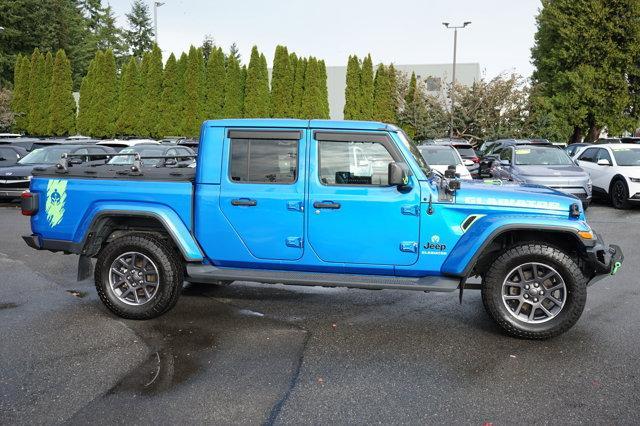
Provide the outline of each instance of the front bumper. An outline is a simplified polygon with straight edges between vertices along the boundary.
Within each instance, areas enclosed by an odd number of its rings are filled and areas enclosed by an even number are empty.
[[[22,193],[26,191],[29,188],[21,189],[4,189],[0,188],[0,197],[15,198],[16,198],[20,197]]]
[[[624,261],[624,256],[620,247],[616,245],[606,245],[600,235],[596,234],[596,243],[592,246],[586,249],[588,265],[592,272],[592,276],[587,285],[591,285],[609,276],[616,274]]]

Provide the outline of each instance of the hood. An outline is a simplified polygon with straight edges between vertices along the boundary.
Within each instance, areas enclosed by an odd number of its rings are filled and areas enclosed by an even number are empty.
[[[42,166],[46,167],[51,165],[43,164],[34,164],[24,165],[16,164],[16,165],[4,167],[0,168],[0,178],[3,178],[7,176],[19,176],[26,177],[32,175],[32,171],[34,167]]]
[[[578,202],[577,198],[554,189],[539,185],[506,183],[498,184],[488,183],[492,181],[461,181],[461,187],[456,193],[456,202],[464,204],[516,208],[528,208],[555,211],[564,211],[568,213],[571,205]]]
[[[557,177],[561,178],[580,177],[585,177],[587,174],[582,168],[576,165],[544,166],[546,165],[514,165],[514,171],[518,174],[527,177],[546,177],[550,178]]]

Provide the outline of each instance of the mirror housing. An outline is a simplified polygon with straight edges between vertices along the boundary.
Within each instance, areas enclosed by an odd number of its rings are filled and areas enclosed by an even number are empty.
[[[463,161],[463,165],[466,166],[473,166],[474,164],[474,162],[473,161],[468,159],[464,159]]]
[[[395,162],[388,163],[388,184],[391,186],[396,186],[399,188],[406,187],[409,182],[409,176],[404,168],[399,163]]]
[[[597,161],[597,165],[602,166],[609,166],[611,165],[609,161],[610,160],[604,159],[600,159]]]
[[[455,179],[456,177],[456,166],[454,165],[449,165],[447,168],[447,169],[444,174],[445,178],[451,179]]]

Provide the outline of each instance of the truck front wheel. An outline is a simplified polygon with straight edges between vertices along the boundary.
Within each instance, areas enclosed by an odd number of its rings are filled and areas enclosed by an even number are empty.
[[[95,271],[95,282],[98,294],[105,305],[118,316],[129,319],[150,319],[158,316],[169,310],[176,304],[183,285],[183,270],[177,255],[173,249],[162,239],[152,235],[139,233],[127,235],[114,240],[101,250],[97,259]]]
[[[507,334],[517,337],[531,339],[547,339],[565,332],[577,322],[586,304],[586,289],[587,279],[582,272],[576,260],[561,250],[543,243],[530,242],[510,248],[494,261],[485,276],[482,287],[482,300],[488,313]]]

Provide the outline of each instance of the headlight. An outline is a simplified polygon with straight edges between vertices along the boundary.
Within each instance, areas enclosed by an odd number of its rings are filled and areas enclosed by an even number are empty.
[[[640,183],[640,178],[635,178],[631,177],[629,178],[631,182],[638,183]]]

